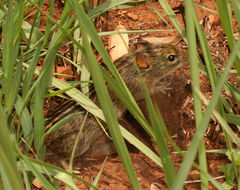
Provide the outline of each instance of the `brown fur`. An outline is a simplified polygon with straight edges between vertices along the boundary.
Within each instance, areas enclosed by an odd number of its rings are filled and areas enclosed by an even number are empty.
[[[151,95],[162,89],[161,88],[159,81],[187,63],[188,62],[187,55],[187,50],[170,45],[152,45],[146,44],[131,55],[126,55],[118,59],[115,64],[122,78],[128,87],[135,99],[138,100],[143,99],[143,95],[141,81],[134,62],[138,64],[143,78]],[[48,154],[52,154],[57,155],[62,158],[69,158],[72,152],[72,149],[77,137],[81,124],[83,121],[85,114],[81,114],[74,117],[63,125],[60,129],[46,136],[45,141],[45,146],[46,144]],[[106,146],[105,141],[101,142],[100,137],[107,139],[95,119],[94,116],[89,113],[78,143],[75,156],[79,156],[89,150],[96,151],[100,150],[101,143],[106,149],[106,154],[110,154],[114,152],[111,146]],[[114,108],[118,118],[122,115],[125,109],[119,99],[115,96],[110,89],[110,95],[114,104]],[[67,111],[75,112],[83,109],[75,105]],[[92,99],[97,103],[96,96]],[[64,113],[65,109],[60,111]],[[50,118],[50,120],[54,120],[54,118]]]

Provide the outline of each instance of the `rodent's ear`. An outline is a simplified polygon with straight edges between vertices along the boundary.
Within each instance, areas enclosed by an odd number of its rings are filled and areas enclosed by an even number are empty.
[[[136,55],[136,62],[140,68],[150,68],[152,67],[152,63],[149,53],[143,52],[139,53]]]

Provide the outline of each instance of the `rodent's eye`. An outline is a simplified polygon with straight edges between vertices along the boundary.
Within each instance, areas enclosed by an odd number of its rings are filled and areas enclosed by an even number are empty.
[[[169,55],[168,58],[169,61],[172,62],[175,60],[175,55]]]

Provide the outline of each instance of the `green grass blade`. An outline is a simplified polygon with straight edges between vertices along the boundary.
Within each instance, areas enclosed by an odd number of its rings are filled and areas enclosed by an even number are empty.
[[[203,31],[199,23],[199,22],[196,11],[195,10],[193,6],[193,4],[191,7],[193,19],[194,19],[194,22],[199,39],[200,44],[203,52],[203,55],[207,71],[207,75],[210,81],[211,86],[214,91],[216,85],[217,77],[214,64],[211,57],[211,53],[209,49],[207,40],[206,36]]]
[[[135,101],[131,101],[125,91],[125,89],[120,86],[114,78],[112,78],[110,74],[103,68],[101,68],[103,75],[105,79],[111,88],[111,89],[117,96],[126,107],[129,111],[149,135],[154,139],[155,139],[155,136],[153,130],[150,126],[148,122],[140,110]]]
[[[41,45],[38,45],[38,47],[34,52],[34,54],[30,62],[29,61],[29,66],[26,72],[25,79],[24,77],[24,82],[22,88],[22,96],[25,98],[30,89],[32,82],[32,77],[33,79],[35,69],[38,63],[39,55],[40,55]]]
[[[240,28],[240,2],[237,0],[233,0],[231,1],[233,6],[232,6],[234,10],[235,16],[236,14],[236,19],[238,24],[238,28]]]
[[[33,126],[32,125],[32,119],[30,114],[28,108],[25,107],[22,111],[23,106],[24,107],[23,103],[23,99],[18,95],[14,106],[16,110],[16,111],[21,123],[21,128],[23,132],[23,136],[27,143],[28,142],[30,145],[30,139],[32,139]]]
[[[76,185],[72,179],[73,178],[69,175],[65,173],[61,172],[59,172],[59,173],[55,175],[55,178],[62,181],[67,185],[66,190],[69,190],[70,186],[72,188],[70,189],[79,190],[79,189]]]
[[[107,158],[105,158],[104,162],[103,162],[101,167],[93,182],[93,186],[94,184],[96,186],[100,178],[104,168],[105,164],[107,160]],[[90,189],[91,190],[93,190],[92,186]]]
[[[44,153],[42,148],[43,144],[41,140],[44,135],[45,130],[44,127],[44,122],[43,105],[43,100],[41,96],[40,89],[39,85],[35,90],[33,97],[34,97],[33,111],[34,115],[33,114],[34,122],[34,146],[37,152],[38,157],[43,158],[44,154],[43,156]]]
[[[176,15],[166,0],[159,0],[160,5],[161,5],[168,17],[171,21],[174,26],[182,37],[183,38],[185,42],[187,42],[186,35],[186,34],[178,19]]]
[[[218,120],[222,127],[235,143],[239,146],[240,146],[240,140],[227,123],[226,118],[221,116],[216,110],[213,110],[213,113],[214,115]],[[206,105],[210,104],[209,103],[209,102],[203,95],[200,91],[196,89],[196,91],[203,100]],[[227,114],[226,117],[227,115],[229,119],[238,120],[239,118],[238,116],[234,117],[233,114]],[[239,121],[236,122],[239,123]]]
[[[160,32],[172,32],[177,30],[167,30],[161,29],[159,30],[137,30],[121,31],[122,32],[118,31],[111,31],[103,32],[99,32],[98,35],[101,36],[116,34],[125,34],[140,33],[145,33]]]
[[[176,177],[175,182],[170,188],[174,190],[178,189],[182,189],[185,180],[190,169],[194,159],[200,142],[203,137],[209,123],[211,115],[216,104],[221,94],[221,91],[223,87],[227,77],[228,73],[229,73],[237,54],[240,47],[240,39],[236,44],[231,56],[230,57],[223,73],[219,80],[213,95],[209,104],[206,109],[201,121],[189,148],[185,156],[182,164],[178,172]]]
[[[192,1],[185,1],[186,24],[187,31],[188,49],[188,53],[190,66],[191,78],[191,82],[194,87],[198,89],[200,89],[199,69],[198,66],[198,59],[196,39],[195,30],[195,25],[193,17],[196,16],[193,3]],[[196,128],[198,128],[201,120],[202,118],[202,108],[201,101],[197,93],[193,90],[192,91],[194,103],[195,121]],[[200,143],[198,152],[199,156],[199,164],[201,169],[205,171],[206,174],[207,172],[207,162],[205,149],[204,140],[202,139],[201,143]],[[201,188],[203,189],[207,189],[208,187],[208,180],[206,176],[201,172],[200,174],[201,176]]]
[[[75,112],[77,113],[73,113],[68,115],[56,123],[52,126],[51,127],[45,134],[45,136],[57,130],[65,123],[71,119],[75,116],[82,114],[84,113],[82,112]]]
[[[231,94],[234,98],[238,106],[240,106],[240,90],[234,86],[234,85],[229,82],[226,82],[226,85],[231,93]]]
[[[194,3],[194,6],[197,7],[202,8],[200,9],[205,10],[211,13],[217,14],[219,13],[215,11],[206,7],[199,4]],[[184,2],[184,0],[180,0],[178,1]]]
[[[27,22],[25,29],[25,35],[27,39],[28,43],[29,41],[29,46],[32,47],[32,43],[33,45],[36,41],[41,35],[40,31],[38,31],[38,28],[40,24],[40,12],[41,11],[37,10],[33,18],[33,22],[32,25],[29,25]],[[39,0],[38,3],[39,6],[42,6],[44,2],[44,0]]]
[[[109,9],[110,9],[119,5],[121,5],[132,2],[132,0],[124,0],[120,1],[116,0],[111,0],[111,1],[103,3],[95,8],[91,10],[88,12],[88,16],[93,18],[105,12]]]
[[[125,89],[128,94],[130,99],[133,100],[134,100],[123,81],[120,76],[114,65],[113,65],[111,60],[107,52],[106,51],[104,46],[100,38],[99,37],[97,32],[96,29],[93,24],[85,13],[81,6],[78,6],[78,3],[73,1],[70,1],[72,5],[72,7],[75,11],[80,24],[81,26],[81,21],[84,26],[87,26],[87,31],[90,38],[92,42],[101,56],[104,62],[110,71],[116,79]]]
[[[22,36],[23,40],[27,42],[30,46],[31,48],[33,45],[34,44],[40,40],[43,35],[42,34],[38,29],[37,27],[32,27],[35,25],[31,25],[25,21],[24,21],[22,25]],[[30,36],[31,35],[33,36]]]
[[[234,124],[238,126],[240,126],[240,116],[236,115],[232,113],[228,114],[225,114],[226,121],[230,123]]]
[[[47,180],[38,168],[34,166],[28,157],[24,156],[22,156],[22,158],[25,166],[26,165],[29,169],[40,182],[45,188],[46,189],[53,190],[55,189],[53,185]]]
[[[231,5],[229,0],[225,1],[217,0],[216,3],[217,3],[217,7],[219,12],[221,23],[223,27],[225,33],[227,37],[228,43],[231,51],[233,51],[234,45],[235,47],[235,43],[233,27],[232,22],[233,24],[232,17],[232,12]],[[240,61],[237,57],[235,65],[237,72],[238,78],[240,75]]]
[[[31,186],[30,180],[28,176],[27,171],[23,169],[24,170],[21,170],[23,174],[23,178],[25,183],[25,186],[26,190],[31,190],[32,189]]]
[[[56,54],[60,46],[59,45],[61,41],[65,36],[63,35],[61,31],[58,31],[57,33],[53,35],[47,54],[45,58],[43,66],[40,72],[41,80],[37,80],[36,87],[34,95],[34,109],[32,110],[34,114],[34,146],[37,151],[37,155],[41,158],[43,158],[45,151],[43,148],[43,144],[42,137],[43,139],[45,128],[44,130],[44,125],[43,104],[43,97],[47,92],[52,78],[51,73],[52,75],[52,69],[56,58]],[[69,27],[68,25],[64,27]]]
[[[17,22],[15,28],[16,26],[15,30],[16,30],[15,40],[16,42],[19,37],[21,33],[21,28],[24,18],[23,19],[24,13],[24,1],[16,1],[14,7],[14,8],[16,12],[15,11],[15,16],[14,20],[18,21]]]
[[[235,42],[233,29],[232,20],[232,15],[230,2],[229,0],[223,1],[217,0],[216,2],[220,17],[223,28],[226,35],[227,35],[228,41],[231,50],[234,46]]]
[[[130,158],[128,154],[127,148],[120,131],[120,129],[118,126],[118,122],[116,116],[114,112],[113,106],[106,87],[104,83],[104,79],[101,72],[99,65],[94,55],[86,35],[86,32],[84,26],[81,22],[79,19],[79,21],[80,25],[83,36],[83,44],[85,48],[86,46],[86,57],[88,61],[89,66],[92,78],[93,78],[95,90],[96,90],[99,102],[102,108],[108,127],[108,128],[113,139],[114,144],[116,148],[120,158],[122,162],[134,188],[135,189],[140,189],[140,187],[135,174]]]
[[[142,152],[154,162],[160,167],[162,168],[162,162],[159,156],[155,153],[149,148],[133,135],[128,131],[124,128],[120,126],[121,132],[125,139],[134,146]]]
[[[60,168],[56,166],[52,165],[42,161],[27,157],[28,156],[23,155],[20,153],[22,158],[18,162],[18,166],[19,170],[32,171],[32,168],[38,172],[38,174],[44,173],[48,172],[50,176],[55,176],[59,173],[63,173],[83,182],[84,183],[94,188],[95,189],[99,189],[95,187],[90,183],[77,175],[75,175],[67,171],[62,168]],[[61,180],[60,176],[59,179],[60,180]]]
[[[167,141],[165,140],[164,133],[162,128],[166,128],[165,124],[159,111],[155,109],[157,108],[156,105],[155,108],[154,108],[151,98],[144,83],[142,82],[143,87],[149,115],[150,117],[151,123],[153,127],[155,135],[156,135],[156,143],[159,151],[160,157],[162,161],[163,171],[164,169],[164,174],[166,178],[168,187],[169,187],[174,183],[174,179],[176,175],[175,168],[172,161],[170,151],[169,152]]]
[[[76,13],[80,24],[82,22],[84,26],[88,26],[88,34],[92,41],[94,45],[100,54],[108,68],[111,72],[114,77],[121,88],[124,88],[125,94],[127,94],[128,98],[136,105],[135,101],[131,94],[124,83],[115,67],[112,63],[112,62],[103,45],[100,39],[94,26],[85,13],[82,8],[77,6],[77,3],[73,1],[69,1],[72,3],[73,2],[73,4],[72,6]],[[139,109],[137,106],[136,109]],[[78,7],[78,9],[76,8]]]
[[[2,106],[0,104],[0,119],[1,123],[0,132],[0,170],[1,182],[2,182],[5,189],[13,190],[17,189],[21,190],[24,189],[23,186],[16,164],[16,160],[13,148],[13,143],[16,143],[14,139],[10,137],[10,135],[8,129],[7,121],[5,117],[4,111]]]
[[[5,26],[3,29],[3,36],[4,40],[3,47],[3,61],[4,79],[4,83],[3,87],[5,96],[4,95],[5,101],[5,105],[7,110],[7,114],[11,114],[11,111],[15,100],[15,96],[14,91],[15,93],[16,89],[12,87],[13,81],[15,81],[14,76],[14,66],[19,49],[19,35],[17,39],[16,38],[16,32],[15,28],[16,22],[14,22],[14,17],[17,15],[13,15],[16,11],[13,6],[13,1],[9,1],[8,6],[8,11],[6,17],[7,18]]]
[[[51,29],[53,24],[52,24],[50,19],[48,18],[46,22],[46,27],[44,33],[43,45],[41,46],[45,47],[47,44],[49,36],[51,33]],[[53,0],[49,0],[49,16],[52,17],[53,17],[54,5],[54,4]]]

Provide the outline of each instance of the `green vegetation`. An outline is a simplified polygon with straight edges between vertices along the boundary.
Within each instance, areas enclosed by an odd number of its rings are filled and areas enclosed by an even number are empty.
[[[239,150],[233,148],[232,141],[240,148],[240,141],[238,137],[232,130],[228,123],[235,124],[239,132],[240,118],[234,112],[222,94],[222,88],[232,95],[236,103],[240,107],[240,89],[226,80],[234,63],[239,82],[240,70],[239,62],[240,58],[240,42],[235,40],[231,4],[239,29],[240,23],[240,4],[238,0],[226,1],[216,1],[222,25],[231,51],[231,55],[223,71],[217,70],[212,60],[206,37],[199,23],[196,13],[194,1],[185,1],[186,26],[188,33],[183,29],[178,19],[166,0],[159,1],[170,21],[188,45],[192,89],[194,101],[195,123],[197,128],[188,150],[184,153],[175,145],[177,152],[184,157],[180,169],[176,173],[167,144],[167,137],[172,142],[167,133],[166,127],[160,113],[154,105],[145,87],[145,96],[150,116],[151,124],[147,121],[118,73],[105,49],[99,36],[112,34],[115,32],[102,33],[98,34],[93,23],[94,19],[111,8],[126,8],[140,4],[146,1],[134,3],[130,0],[116,1],[109,1],[94,8],[86,1],[66,0],[61,19],[56,22],[53,18],[54,5],[53,0],[49,0],[49,15],[42,11],[44,0],[10,0],[6,1],[2,0],[0,4],[0,18],[2,34],[2,42],[0,52],[0,95],[1,99],[0,110],[0,189],[31,189],[32,180],[36,177],[46,189],[59,189],[58,180],[66,184],[69,188],[78,189],[74,182],[75,178],[87,184],[93,189],[97,189],[97,182],[102,169],[93,184],[63,169],[49,164],[43,161],[45,156],[44,137],[50,131],[45,131],[43,109],[44,97],[57,95],[61,96],[65,95],[77,102],[89,112],[106,122],[116,148],[134,189],[141,189],[139,184],[123,139],[124,138],[136,147],[163,169],[167,182],[168,188],[173,190],[182,189],[188,174],[192,166],[200,170],[201,176],[201,189],[208,189],[209,180],[218,189],[230,189],[234,187],[240,188],[240,155]],[[112,104],[104,80],[108,84],[143,128],[155,142],[160,152],[159,156],[147,147],[119,124],[113,110]],[[209,123],[211,116],[215,117],[222,126],[228,150],[216,150],[206,151],[203,138]],[[74,65],[81,73],[81,78],[79,83],[64,82],[53,76],[52,72],[56,59],[60,56]],[[212,152],[227,155],[230,161],[228,165],[219,167],[224,173],[226,181],[222,184],[208,174],[206,152]],[[199,72],[205,73],[210,82],[213,94],[211,100],[208,102],[200,90]],[[93,81],[102,110],[88,98],[86,84],[90,83],[90,76]],[[73,45],[73,61],[58,54],[59,49],[67,45]],[[91,42],[101,56],[111,75],[98,64],[92,48]],[[45,14],[47,19],[45,33],[39,32],[40,14]],[[205,65],[202,65],[196,50],[196,38],[198,38],[203,54]],[[40,72],[36,68],[40,60],[44,62]],[[33,25],[26,22],[29,17],[33,17]],[[198,154],[199,165],[193,162]],[[30,151],[35,157],[31,159],[27,154]],[[60,123],[50,130],[58,130]],[[202,110],[202,103],[206,104],[206,110]],[[18,147],[24,147],[25,151],[21,152]],[[57,91],[49,90],[52,85]],[[81,90],[75,88],[80,83]],[[163,18],[157,11],[156,16]],[[31,13],[24,14],[32,9]],[[30,147],[35,148],[33,153]]]

